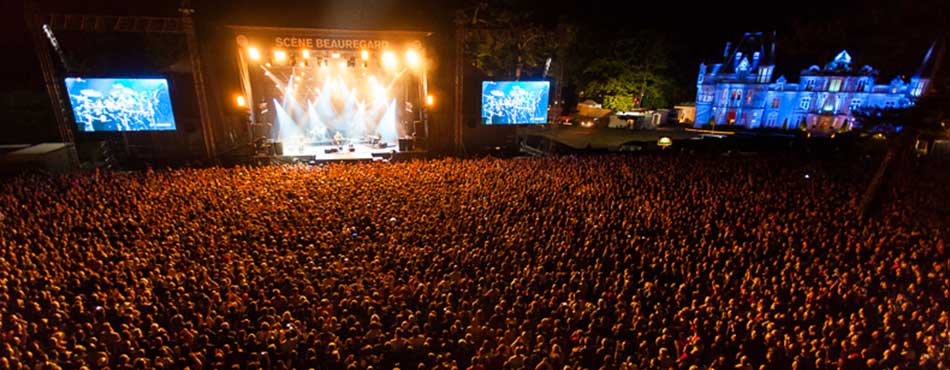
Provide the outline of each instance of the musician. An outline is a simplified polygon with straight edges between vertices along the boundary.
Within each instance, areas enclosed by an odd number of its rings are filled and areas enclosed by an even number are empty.
[[[338,146],[338,147],[342,148],[343,142],[345,138],[344,137],[340,131],[339,131],[334,135],[333,140],[333,142],[334,146]]]

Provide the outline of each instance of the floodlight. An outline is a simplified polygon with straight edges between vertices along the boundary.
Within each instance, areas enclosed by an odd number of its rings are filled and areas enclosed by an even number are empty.
[[[382,56],[382,63],[385,68],[390,69],[395,69],[398,65],[398,61],[396,56],[393,52],[389,51],[385,51]]]
[[[421,58],[418,52],[413,49],[409,49],[406,53],[406,60],[408,65],[412,68],[418,68],[421,64]]]
[[[277,62],[283,62],[287,60],[287,55],[286,51],[281,50],[277,50],[275,51],[274,52],[274,60]]]
[[[247,49],[248,57],[253,61],[257,61],[261,59],[261,55],[259,49],[255,47],[250,47]]]

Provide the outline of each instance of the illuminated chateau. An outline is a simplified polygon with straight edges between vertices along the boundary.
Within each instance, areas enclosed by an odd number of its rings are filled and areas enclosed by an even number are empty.
[[[697,81],[696,115],[694,123],[697,127],[714,122],[719,125],[740,125],[750,128],[764,127],[793,129],[806,128],[813,131],[850,130],[855,123],[851,113],[860,108],[873,107],[905,107],[913,104],[927,86],[929,79],[922,73],[929,60],[933,48],[927,53],[921,66],[908,82],[897,76],[887,84],[876,84],[877,71],[868,65],[852,69],[852,59],[847,51],[842,51],[822,68],[814,65],[802,71],[799,83],[790,82],[783,76],[773,79],[775,48],[774,42],[767,44],[759,34],[747,34],[734,50],[727,42],[723,55],[723,62],[710,65],[701,64]]]

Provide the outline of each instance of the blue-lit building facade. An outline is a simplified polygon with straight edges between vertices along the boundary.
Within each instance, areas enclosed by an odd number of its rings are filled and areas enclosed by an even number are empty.
[[[877,83],[878,71],[869,66],[853,68],[851,57],[846,50],[838,53],[834,59],[822,67],[815,65],[801,71],[798,83],[788,81],[783,75],[773,79],[775,47],[773,43],[755,42],[756,35],[747,35],[733,51],[728,43],[723,54],[724,62],[710,65],[701,64],[697,81],[696,116],[694,123],[698,127],[709,124],[714,120],[716,125],[739,125],[748,128],[766,128],[806,129],[813,131],[850,130],[855,123],[851,113],[858,109],[872,107],[905,107],[913,104],[926,88],[930,79],[922,75],[923,64],[908,81],[897,77],[884,84]],[[924,65],[930,57],[928,52]]]

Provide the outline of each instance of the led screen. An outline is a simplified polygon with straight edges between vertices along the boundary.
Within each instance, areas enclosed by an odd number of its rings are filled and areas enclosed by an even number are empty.
[[[165,79],[87,78],[68,77],[65,81],[75,121],[81,132],[119,131],[154,131],[175,130],[176,126],[169,93],[168,83]]]
[[[482,95],[481,118],[482,123],[488,125],[511,124],[546,124],[547,118],[550,83],[546,81],[484,81],[482,85]]]

